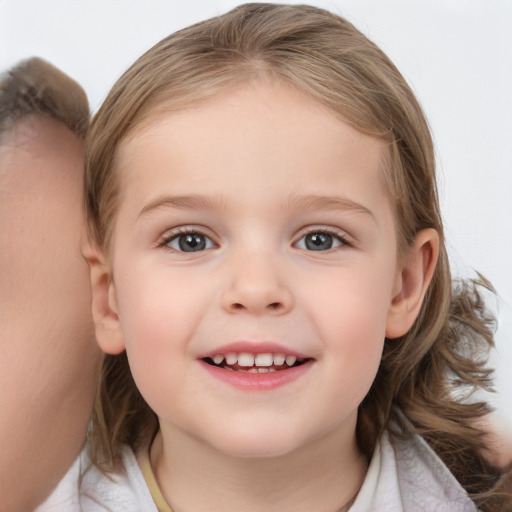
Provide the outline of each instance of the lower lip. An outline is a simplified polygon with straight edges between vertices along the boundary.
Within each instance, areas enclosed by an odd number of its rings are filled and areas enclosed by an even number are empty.
[[[214,366],[200,360],[200,364],[211,376],[236,388],[246,391],[266,391],[273,390],[291,383],[295,381],[306,374],[312,366],[314,360],[309,360],[298,366],[284,370],[267,373],[252,373],[228,370]]]

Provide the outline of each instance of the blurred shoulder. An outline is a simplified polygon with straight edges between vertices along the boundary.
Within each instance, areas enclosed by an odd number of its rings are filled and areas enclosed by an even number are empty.
[[[138,512],[142,510],[149,512],[158,512],[133,452],[130,447],[124,446],[122,454],[122,460],[120,466],[115,473],[104,474],[97,468],[89,463],[87,456],[83,453],[82,464],[82,470],[79,494],[80,504],[82,512]]]

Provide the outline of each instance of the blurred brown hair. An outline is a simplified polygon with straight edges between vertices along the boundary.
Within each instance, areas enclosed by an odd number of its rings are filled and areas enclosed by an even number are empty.
[[[17,121],[24,116],[32,114],[45,115],[64,124],[74,133],[84,140],[89,118],[89,109],[87,97],[80,85],[51,64],[37,57],[33,57],[18,64],[0,76],[0,136],[10,130]]]

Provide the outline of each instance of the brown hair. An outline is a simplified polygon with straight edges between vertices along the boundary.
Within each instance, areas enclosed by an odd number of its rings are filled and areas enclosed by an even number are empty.
[[[0,136],[10,130],[19,119],[30,114],[44,115],[63,123],[80,138],[84,140],[89,118],[89,109],[87,97],[80,85],[51,64],[39,58],[35,57],[20,63],[0,76]]]
[[[177,109],[211,96],[223,87],[264,76],[290,83],[322,104],[359,131],[386,140],[390,152],[384,173],[395,208],[400,249],[405,251],[420,230],[434,227],[441,239],[440,258],[420,314],[411,331],[401,338],[386,341],[378,377],[359,409],[357,439],[361,450],[369,459],[382,433],[388,429],[395,435],[405,435],[404,416],[427,441],[484,511],[500,511],[505,496],[512,497],[510,481],[481,457],[482,435],[474,421],[488,412],[487,404],[462,400],[455,390],[471,391],[491,386],[483,355],[493,344],[493,319],[487,315],[476,284],[491,287],[485,280],[458,284],[453,288],[445,246],[435,179],[435,163],[432,139],[423,112],[407,83],[385,54],[347,21],[317,7],[262,4],[246,4],[218,17],[193,25],[164,39],[140,58],[117,82],[93,121],[86,145],[86,203],[91,235],[98,244],[108,251],[120,192],[120,179],[116,174],[116,154],[120,145],[135,128],[160,111]],[[92,460],[106,471],[114,466],[123,442],[136,448],[142,437],[157,430],[157,419],[137,391],[124,354],[105,358],[91,436]]]

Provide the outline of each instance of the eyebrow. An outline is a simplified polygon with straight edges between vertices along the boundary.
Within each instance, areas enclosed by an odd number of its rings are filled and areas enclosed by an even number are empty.
[[[374,220],[376,220],[372,211],[363,205],[347,198],[335,196],[305,195],[294,195],[289,199],[285,205],[285,208],[301,210],[331,210],[352,211],[370,216]]]
[[[213,198],[199,195],[185,195],[181,196],[163,195],[158,197],[157,197],[146,204],[138,214],[139,218],[150,212],[160,208],[188,209],[225,210],[225,203],[221,200],[217,198]]]
[[[288,210],[292,209],[299,210],[324,210],[352,211],[370,216],[375,221],[375,216],[370,210],[361,204],[346,198],[335,196],[305,195],[293,195],[284,204],[282,210]],[[163,195],[152,200],[145,205],[138,215],[139,218],[159,208],[170,208],[188,210],[196,209],[211,210],[224,210],[226,205],[224,201],[220,198],[209,197],[200,195],[183,195],[179,196]]]

